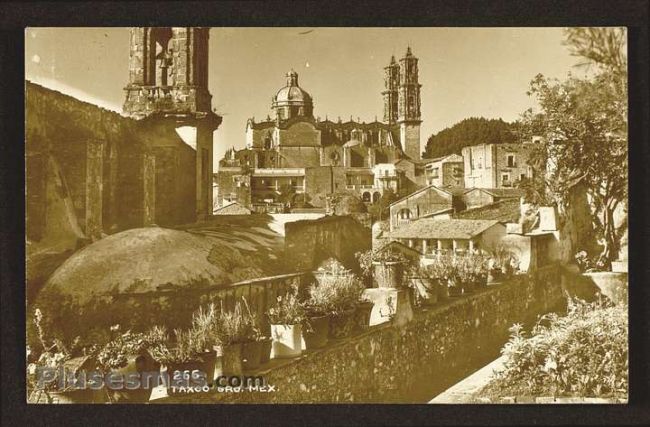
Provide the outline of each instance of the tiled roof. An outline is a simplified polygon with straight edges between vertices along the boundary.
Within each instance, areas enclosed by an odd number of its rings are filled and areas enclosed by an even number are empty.
[[[461,196],[465,194],[465,193],[469,191],[469,189],[461,187],[440,187],[441,189],[450,193],[455,196]]]
[[[459,219],[468,219],[495,220],[505,222],[515,222],[519,219],[520,213],[520,207],[519,200],[515,198],[508,198],[489,204],[456,213],[453,217]]]
[[[395,238],[415,238],[438,239],[469,239],[481,233],[490,227],[500,222],[493,220],[448,219],[432,219],[424,218],[405,225],[390,233],[388,237]]]
[[[452,193],[443,188],[437,187],[433,185],[429,185],[427,186],[419,189],[405,196],[390,204],[389,207],[395,205],[416,195],[420,193],[430,189],[437,190],[440,192],[452,195]]]
[[[505,198],[509,197],[516,198],[523,196],[525,194],[523,190],[518,188],[473,188],[467,190],[478,190],[483,191],[495,197]]]

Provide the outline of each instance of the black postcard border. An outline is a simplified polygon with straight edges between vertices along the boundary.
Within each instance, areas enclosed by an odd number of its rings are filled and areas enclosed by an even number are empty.
[[[648,244],[650,237],[648,214],[649,183],[647,166],[650,162],[648,136],[648,0],[617,1],[587,0],[559,1],[525,0],[441,0],[425,2],[181,2],[48,2],[4,3],[0,5],[0,267],[2,341],[1,348],[2,370],[2,425],[210,425],[489,425],[646,425],[650,423],[648,358],[649,354]],[[191,26],[463,26],[467,27],[548,26],[627,26],[629,35],[630,169],[630,294],[630,404],[609,406],[599,405],[258,405],[59,405],[26,405],[25,398],[24,359],[25,352],[24,238],[24,27],[29,26],[144,26],[186,25]]]

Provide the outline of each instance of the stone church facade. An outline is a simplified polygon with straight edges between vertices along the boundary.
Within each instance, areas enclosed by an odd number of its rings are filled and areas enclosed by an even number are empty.
[[[416,189],[424,179],[420,156],[420,85],[418,81],[418,61],[409,48],[399,62],[393,57],[385,69],[384,112],[383,121],[364,122],[321,119],[314,116],[312,96],[299,85],[298,74],[292,70],[286,75],[286,84],[273,96],[271,108],[274,116],[261,121],[250,118],[246,126],[246,148],[239,150],[229,149],[220,163],[216,178],[218,189],[216,206],[235,201],[262,211],[284,199],[282,193],[304,194],[304,200],[316,207],[323,207],[324,195],[345,191],[354,193],[367,202],[376,202],[385,190]]]

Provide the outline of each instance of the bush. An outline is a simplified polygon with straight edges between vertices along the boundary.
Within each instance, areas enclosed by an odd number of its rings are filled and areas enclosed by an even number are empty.
[[[569,300],[568,315],[550,314],[542,317],[528,336],[524,333],[521,325],[514,325],[511,329],[511,338],[501,351],[506,358],[505,370],[497,374],[494,380],[477,394],[482,397],[496,396],[500,397],[522,395],[599,397],[626,398],[628,387],[628,322],[627,307],[606,305],[603,301],[588,303],[578,300]]]

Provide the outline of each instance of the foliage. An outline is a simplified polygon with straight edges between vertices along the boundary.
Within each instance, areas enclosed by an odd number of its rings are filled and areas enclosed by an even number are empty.
[[[533,328],[530,334],[524,333],[522,326],[516,323],[510,330],[512,336],[501,352],[506,357],[505,370],[497,374],[494,380],[477,395],[511,396],[520,393],[541,396],[626,397],[628,388],[628,323],[627,306],[610,306],[601,301],[590,303],[578,300],[570,300],[566,317],[554,313],[543,316]]]
[[[141,333],[134,333],[129,330],[121,334],[119,334],[119,325],[115,325],[111,330],[118,333],[116,337],[110,341],[98,352],[97,361],[101,369],[107,372],[113,369],[121,368],[126,366],[128,362],[128,357],[132,355],[138,354],[148,349],[152,344],[147,334]]]
[[[578,266],[583,273],[588,272],[602,271],[604,267],[598,258],[594,257],[589,257],[586,251],[577,252],[574,258]]]
[[[361,269],[362,277],[367,278],[372,276],[374,267],[373,266],[373,262],[387,263],[390,262],[396,262],[400,263],[409,261],[404,255],[403,253],[388,247],[382,247],[380,248],[373,248],[363,252],[357,252],[355,255],[359,263]]]
[[[334,259],[330,259],[323,264],[317,271],[318,277],[318,281],[310,285],[308,289],[307,297],[303,304],[305,311],[310,317],[314,317],[324,315],[341,313],[357,305],[365,288],[362,282],[353,274],[351,270],[347,269],[339,262]]]
[[[515,270],[519,266],[519,262],[514,254],[503,245],[500,244],[490,250],[489,265],[489,269],[493,271],[498,270],[503,272],[510,273]]]
[[[305,317],[304,309],[297,296],[297,289],[294,288],[283,296],[278,296],[275,304],[268,309],[267,315],[271,324],[286,325],[293,325],[300,324]]]
[[[529,161],[537,169],[545,172],[538,177],[549,196],[563,213],[568,208],[573,187],[578,182],[584,184],[593,205],[592,222],[601,247],[600,262],[607,267],[618,254],[621,233],[614,225],[614,212],[620,204],[626,204],[628,180],[627,161],[628,126],[627,119],[627,81],[625,51],[625,30],[614,28],[579,28],[567,30],[566,42],[573,54],[586,60],[581,65],[593,65],[596,69],[596,74],[588,78],[577,78],[570,75],[566,80],[548,79],[541,75],[536,76],[531,83],[529,93],[538,99],[539,111],[528,110],[522,116],[522,129],[524,133],[543,135],[547,142],[536,147]]]
[[[488,257],[477,253],[466,253],[464,254],[439,254],[435,256],[431,264],[426,266],[421,269],[421,274],[431,279],[437,280],[440,284],[452,287],[475,283],[483,282],[487,279],[488,267]]]
[[[200,351],[201,345],[199,344],[200,340],[192,330],[188,330],[174,329],[174,342],[172,346],[168,337],[166,331],[158,344],[151,347],[150,352],[153,358],[158,362],[164,365],[189,362],[198,360]]]
[[[390,188],[385,189],[378,202],[373,204],[368,207],[368,212],[371,213],[373,221],[380,221],[389,218],[390,213],[389,208],[391,204],[395,202],[408,195],[409,191],[405,188],[400,189],[400,191],[396,192]]]
[[[343,216],[355,213],[367,213],[367,208],[359,196],[355,194],[347,192],[337,192],[328,196],[329,202],[332,212],[336,215]]]
[[[332,276],[347,275],[352,274],[350,270],[346,268],[343,264],[334,258],[329,258],[324,262],[320,265],[316,271],[319,275],[324,276]]]
[[[34,312],[33,321],[40,349],[33,349],[28,345],[26,349],[27,361],[27,381],[30,390],[54,390],[58,388],[59,382],[60,368],[71,358],[95,352],[95,347],[82,347],[80,337],[76,337],[72,342],[67,345],[61,338],[50,338],[44,325],[44,316],[41,310],[37,308]],[[54,379],[39,386],[37,375],[38,371],[44,368],[55,368]]]
[[[222,309],[219,313],[216,320],[216,335],[220,345],[225,346],[236,343],[253,341],[257,341],[261,335],[258,320],[254,314],[250,312],[247,303],[245,312],[242,308],[242,304],[237,302],[233,311],[227,311]]]
[[[430,136],[427,141],[425,151],[423,154],[423,158],[436,158],[456,153],[460,155],[462,148],[470,146],[481,144],[490,144],[509,143],[516,142],[517,138],[515,125],[507,123],[500,119],[489,119],[472,117],[463,120],[450,127]]]

